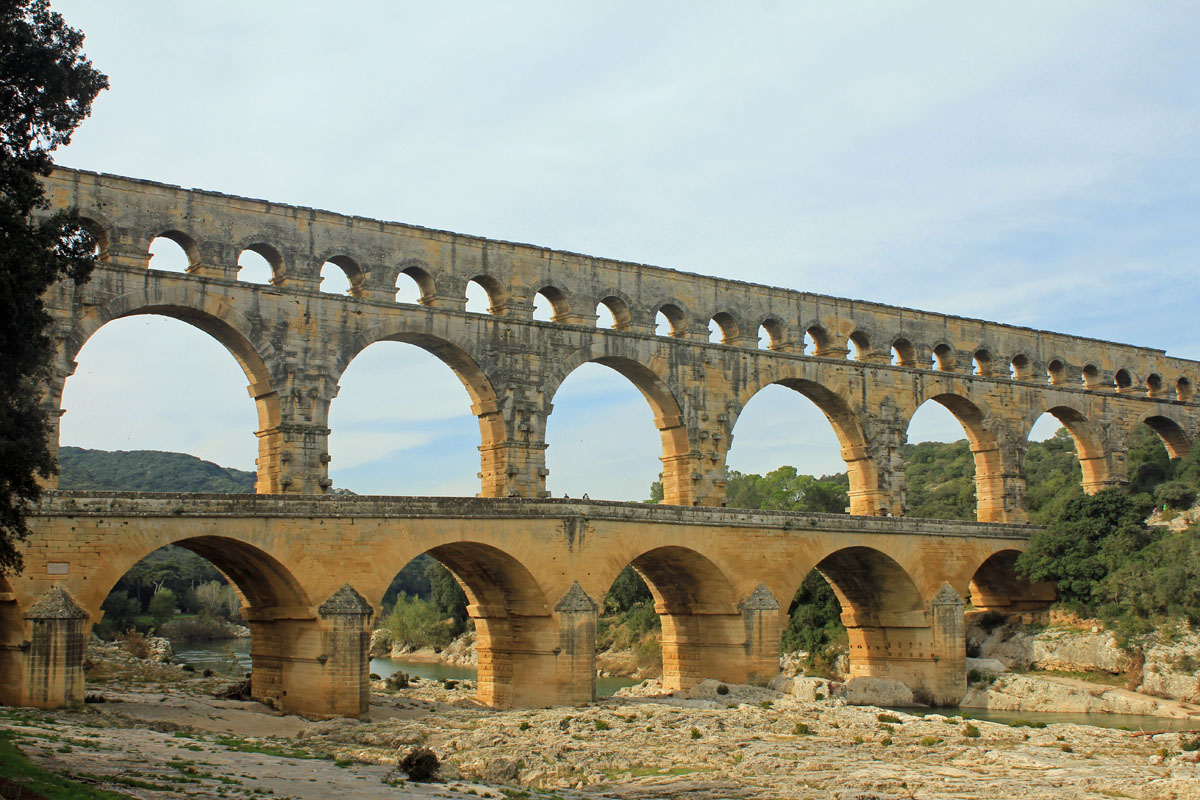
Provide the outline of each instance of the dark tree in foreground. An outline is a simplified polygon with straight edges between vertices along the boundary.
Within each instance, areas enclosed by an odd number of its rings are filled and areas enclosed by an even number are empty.
[[[21,570],[21,558],[14,545],[28,534],[24,507],[40,497],[38,478],[53,476],[57,467],[46,443],[48,429],[45,409],[41,405],[42,386],[54,350],[45,329],[51,324],[40,297],[58,279],[86,280],[94,263],[95,243],[71,212],[44,213],[47,206],[40,178],[51,173],[51,151],[69,142],[72,132],[89,114],[93,100],[109,83],[81,52],[84,35],[66,25],[61,16],[50,11],[46,0],[0,0],[0,574]]]

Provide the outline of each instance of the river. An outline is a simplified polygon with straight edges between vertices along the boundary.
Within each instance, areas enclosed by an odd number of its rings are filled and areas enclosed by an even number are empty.
[[[1005,723],[1021,720],[1043,724],[1068,723],[1134,730],[1190,730],[1196,727],[1195,720],[1178,720],[1146,716],[1099,714],[1032,712],[1007,712],[984,709],[951,707],[923,710],[908,708],[895,710],[912,714],[935,713]],[[174,649],[177,662],[194,665],[198,670],[211,669],[220,674],[240,675],[251,670],[250,638],[219,641],[182,642]],[[438,680],[476,680],[476,668],[434,662],[387,658],[373,658],[370,663],[370,671],[384,678],[400,670],[413,677]],[[597,695],[601,697],[611,696],[618,689],[639,683],[631,678],[597,677]]]

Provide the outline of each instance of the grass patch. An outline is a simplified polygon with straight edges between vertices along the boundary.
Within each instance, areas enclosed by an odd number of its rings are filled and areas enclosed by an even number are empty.
[[[49,800],[128,800],[124,795],[93,788],[46,771],[32,764],[12,741],[12,732],[0,731],[0,790],[6,796],[16,797],[20,793],[32,794],[36,792]]]
[[[286,745],[251,741],[228,735],[219,735],[212,741],[216,744],[238,752],[254,753],[294,759],[319,759],[320,757],[306,750]]]
[[[877,714],[877,722],[884,723],[896,724],[901,723],[900,718],[895,715],[886,713]]]

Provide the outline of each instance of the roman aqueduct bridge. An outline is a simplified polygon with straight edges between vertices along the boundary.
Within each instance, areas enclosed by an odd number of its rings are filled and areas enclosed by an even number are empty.
[[[45,297],[58,349],[46,401],[57,420],[63,387],[89,337],[111,320],[142,314],[171,316],[212,335],[242,365],[259,418],[257,496],[50,492],[33,520],[24,573],[0,587],[0,700],[50,706],[81,699],[83,644],[106,594],[130,565],[164,544],[178,543],[210,559],[240,587],[253,632],[254,691],[286,709],[321,715],[366,713],[366,636],[392,574],[412,557],[427,551],[447,565],[467,590],[480,639],[480,700],[500,706],[576,702],[592,697],[596,606],[621,568],[631,562],[647,579],[664,622],[664,672],[668,684],[681,688],[698,679],[767,680],[778,668],[779,635],[790,599],[809,570],[818,567],[838,593],[851,634],[852,673],[896,677],[935,702],[956,702],[964,691],[962,606],[1019,608],[1046,602],[1052,592],[1016,581],[1011,564],[1027,539],[1023,461],[1030,429],[1043,413],[1053,414],[1074,437],[1086,491],[1126,483],[1127,440],[1142,423],[1159,434],[1173,458],[1185,454],[1200,429],[1193,389],[1200,365],[1152,349],[751,284],[113,176],[59,169],[46,182],[54,207],[78,209],[99,243],[100,263],[89,284],[57,284]],[[334,497],[328,492],[328,412],[343,372],[358,353],[379,340],[409,342],[439,357],[465,385],[480,425],[480,492],[476,499]],[[638,388],[651,408],[661,437],[665,506],[547,499],[544,433],[556,390],[575,368],[592,361],[613,368]],[[774,383],[802,393],[823,411],[840,441],[851,483],[849,516],[724,510],[725,460],[740,413],[755,393]],[[910,418],[927,399],[943,404],[961,423],[975,458],[978,523],[907,519],[902,451]],[[186,274],[149,269],[151,241],[172,238],[189,256]],[[274,272],[269,286],[238,281],[238,258],[247,249],[265,257]],[[343,296],[319,292],[322,268],[330,263],[346,273],[351,289]],[[488,292],[491,313],[466,312],[466,286],[474,280]],[[397,303],[397,281],[416,281],[420,304]],[[553,307],[552,321],[533,320],[534,296],[541,294]],[[670,335],[655,335],[660,312],[670,323]],[[597,327],[605,307],[615,324]]]

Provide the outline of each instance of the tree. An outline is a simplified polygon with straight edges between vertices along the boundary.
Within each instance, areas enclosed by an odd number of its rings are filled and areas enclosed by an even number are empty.
[[[73,212],[45,213],[48,207],[40,179],[52,171],[51,151],[68,143],[75,128],[89,115],[93,100],[109,83],[82,54],[83,34],[67,26],[60,15],[50,11],[47,0],[4,0],[0,5],[0,573],[19,571],[23,563],[14,545],[28,535],[25,508],[40,497],[39,479],[53,476],[57,467],[46,443],[49,428],[40,397],[53,349],[46,331],[50,321],[40,297],[57,279],[86,280],[94,263],[95,243]]]
[[[154,619],[157,625],[161,625],[176,614],[177,608],[175,594],[169,589],[162,588],[158,590],[151,599],[148,610],[150,614]]]

